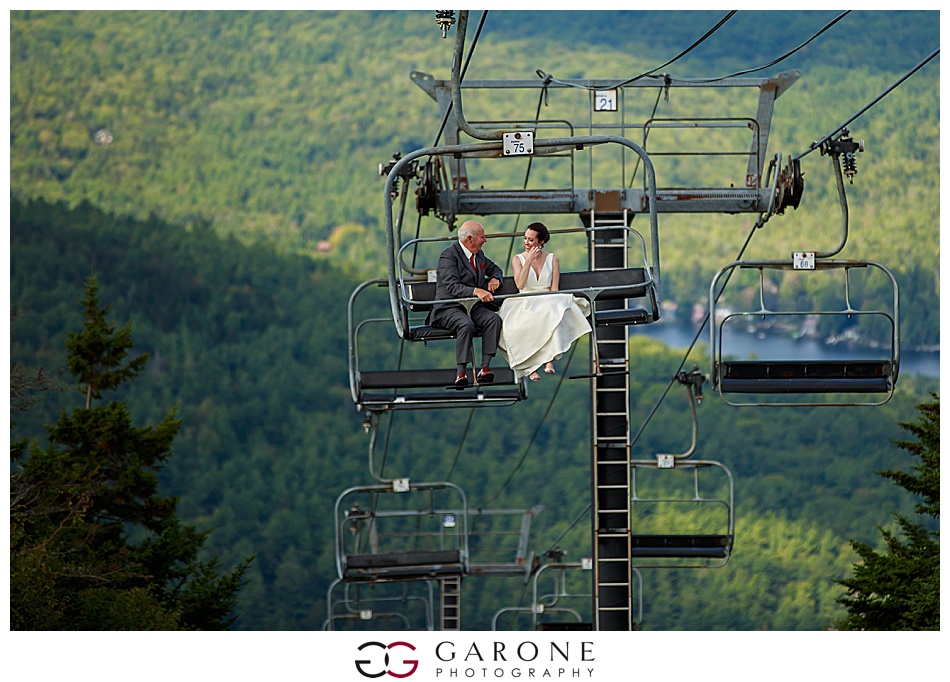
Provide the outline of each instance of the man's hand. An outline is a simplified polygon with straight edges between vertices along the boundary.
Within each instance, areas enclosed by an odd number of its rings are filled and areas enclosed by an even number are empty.
[[[475,288],[474,291],[475,296],[478,297],[481,302],[484,303],[490,302],[494,300],[494,298],[491,292],[484,289],[479,288]],[[489,283],[489,287],[491,286]]]
[[[488,290],[493,293],[498,289],[501,283],[497,278],[491,278],[487,284]]]

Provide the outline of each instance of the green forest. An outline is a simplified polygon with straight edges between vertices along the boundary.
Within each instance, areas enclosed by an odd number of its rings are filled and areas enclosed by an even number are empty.
[[[175,406],[183,423],[162,477],[166,490],[180,498],[179,515],[211,533],[205,546],[229,568],[254,555],[239,601],[237,627],[252,629],[319,629],[326,617],[325,593],[335,574],[332,517],[334,500],[346,487],[372,483],[366,468],[368,443],[347,387],[344,295],[358,282],[325,263],[224,239],[211,232],[112,216],[85,204],[75,209],[43,202],[13,203],[11,286],[17,312],[13,361],[54,371],[64,366],[66,333],[80,326],[82,281],[94,271],[116,319],[132,321],[136,351],[151,353],[148,368],[122,395],[136,419],[156,421]],[[707,571],[646,573],[645,621],[651,629],[822,629],[836,616],[834,579],[845,576],[853,559],[847,539],[874,541],[876,525],[889,523],[889,509],[907,508],[907,502],[873,472],[896,464],[899,426],[937,385],[936,380],[903,375],[893,401],[879,408],[798,408],[769,412],[737,410],[710,398],[699,408],[703,456],[725,461],[736,476],[737,551],[725,569]],[[475,410],[466,441],[476,452],[458,456],[469,411],[399,413],[391,419],[384,472],[463,482],[472,505],[521,510],[545,504],[532,529],[532,547],[546,552],[589,502],[589,431],[586,387],[567,380],[556,394],[554,383],[545,384],[524,403],[502,410]],[[682,358],[657,342],[634,337],[631,355],[637,359],[634,415],[649,411]],[[686,448],[690,439],[685,397],[674,394],[639,441],[638,455]],[[487,628],[496,609],[516,604],[522,587],[517,579],[468,580],[478,610],[469,616],[473,627]],[[52,392],[14,425],[13,436],[42,438],[43,426],[84,396],[70,392]],[[575,560],[590,551],[583,521],[559,543]],[[714,601],[688,605],[671,595],[715,595]],[[587,363],[580,346],[571,363]],[[554,397],[550,419],[538,420]],[[504,484],[523,455],[525,464]]]
[[[319,630],[327,618],[327,591],[335,576],[333,501],[346,488],[373,482],[367,470],[368,438],[350,396],[347,374],[347,297],[362,280],[385,275],[382,182],[375,169],[394,153],[431,145],[439,124],[436,106],[407,77],[411,69],[448,77],[452,41],[442,41],[430,12],[16,12],[11,12],[10,297],[14,315],[11,362],[56,373],[66,365],[66,335],[81,327],[83,283],[94,274],[116,321],[131,323],[136,353],[150,353],[148,367],[117,396],[141,423],[158,423],[174,408],[182,424],[160,479],[162,494],[177,497],[180,520],[210,532],[202,550],[230,571],[252,556],[232,627],[247,630]],[[705,571],[643,571],[644,630],[822,630],[843,617],[840,585],[857,559],[849,539],[876,544],[894,509],[909,513],[913,502],[875,472],[906,466],[900,427],[939,386],[938,380],[902,373],[893,400],[876,408],[736,409],[709,395],[699,409],[701,456],[726,462],[736,479],[736,553],[725,568]],[[586,370],[588,349],[585,340],[522,403],[503,409],[408,411],[386,417],[377,446],[387,473],[462,484],[474,508],[543,509],[534,520],[530,544],[536,555],[558,546],[571,561],[589,555],[590,454],[588,385],[563,378]],[[906,347],[939,346],[939,71],[933,61],[849,127],[866,145],[849,196],[852,226],[847,255],[885,262],[901,285],[901,336]],[[491,13],[470,69],[472,77],[532,77],[539,67],[565,78],[640,73],[679,52],[720,18],[719,12],[527,13]],[[934,13],[855,12],[783,68],[801,68],[804,76],[776,106],[772,148],[798,154],[890,85],[940,43]],[[673,217],[664,223],[664,297],[687,306],[704,298],[714,271],[733,257],[752,221],[742,216]],[[681,65],[694,77],[708,77],[763,63],[792,48],[836,16],[833,12],[785,12],[781,40],[754,30],[756,12],[734,34]],[[836,241],[838,210],[828,163],[809,155],[804,205],[758,232],[751,256],[787,251],[801,235]],[[633,418],[649,413],[683,360],[680,353],[635,332],[631,337]],[[637,458],[687,449],[691,432],[686,398],[675,387],[635,444]],[[526,588],[518,577],[466,579],[465,629],[488,629],[497,609],[518,605]],[[45,427],[84,397],[67,390],[43,392],[41,403],[15,418],[10,437],[44,440]],[[402,350],[382,333],[367,344],[368,359],[384,364]],[[404,352],[451,365],[451,352],[432,344]],[[389,303],[382,290],[368,297],[366,312],[386,316]],[[705,368],[709,360],[699,346],[688,362]],[[485,225],[498,232],[512,226],[500,220]]]

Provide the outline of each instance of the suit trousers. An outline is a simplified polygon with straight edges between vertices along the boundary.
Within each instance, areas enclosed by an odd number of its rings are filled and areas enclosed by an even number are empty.
[[[456,352],[457,364],[473,363],[472,348],[473,337],[477,332],[482,338],[482,354],[492,356],[496,355],[502,324],[501,318],[494,312],[480,304],[474,304],[470,317],[462,306],[448,306],[432,309],[430,317],[430,324],[451,330],[456,335]]]

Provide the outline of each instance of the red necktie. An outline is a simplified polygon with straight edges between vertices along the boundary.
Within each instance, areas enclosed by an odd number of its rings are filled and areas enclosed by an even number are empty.
[[[477,274],[477,268],[475,262],[475,254],[470,255],[470,262],[472,266],[473,270],[475,270]]]

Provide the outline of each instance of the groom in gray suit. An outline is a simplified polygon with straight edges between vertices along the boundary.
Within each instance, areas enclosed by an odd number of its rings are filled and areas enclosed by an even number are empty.
[[[434,303],[426,323],[452,330],[456,336],[456,355],[458,371],[454,386],[461,389],[469,384],[466,372],[467,364],[473,363],[472,340],[476,332],[482,336],[482,362],[475,378],[478,383],[490,383],[495,379],[489,363],[496,352],[502,324],[500,317],[488,306],[494,299],[493,293],[500,286],[503,275],[502,269],[486,257],[481,249],[486,240],[483,226],[475,221],[465,221],[458,230],[458,240],[445,249],[440,256],[437,273],[436,300],[476,297],[480,300],[475,303],[469,315],[460,303]]]

